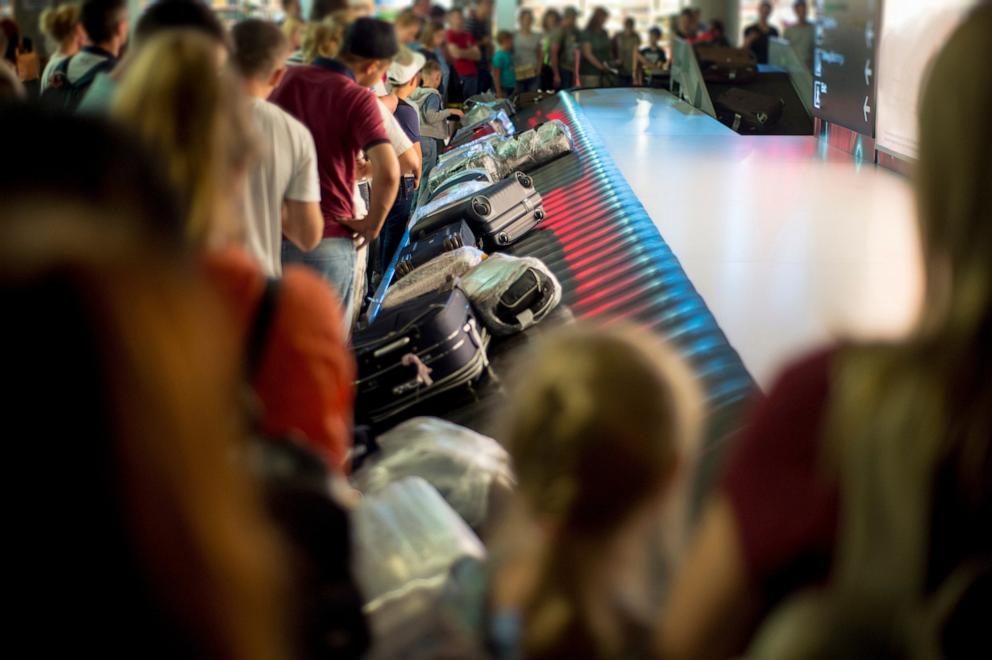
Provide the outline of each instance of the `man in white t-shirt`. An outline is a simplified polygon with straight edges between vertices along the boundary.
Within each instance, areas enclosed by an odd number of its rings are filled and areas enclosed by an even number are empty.
[[[290,43],[274,23],[250,18],[235,25],[231,32],[233,43],[232,61],[243,76],[247,92],[252,97],[252,109],[260,140],[258,161],[252,170],[244,192],[245,246],[270,276],[281,276],[281,250],[283,235],[303,251],[310,251],[319,244],[324,231],[324,220],[320,208],[320,192],[315,145],[311,133],[302,123],[279,107],[265,100],[282,79],[290,52]]]

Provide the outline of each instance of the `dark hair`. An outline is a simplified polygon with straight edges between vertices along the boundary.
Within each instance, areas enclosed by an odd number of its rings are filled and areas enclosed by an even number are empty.
[[[129,133],[102,118],[59,114],[37,108],[11,105],[0,109],[0,125],[19,127],[6,137],[11,153],[19,154],[16,159],[0,159],[0,196],[6,209],[18,203],[30,203],[36,200],[63,201],[89,209],[99,216],[111,209],[121,211],[114,216],[141,220],[140,226],[113,227],[108,217],[106,231],[119,229],[144,235],[150,242],[178,247],[184,244],[184,225],[174,192],[162,182],[168,180],[160,170],[159,163]],[[85,167],[74,160],[51,159],[52,153],[74,153],[86,158]]]
[[[270,76],[277,67],[280,59],[289,49],[289,42],[283,32],[273,23],[259,19],[246,19],[235,25],[231,30],[232,46],[232,63],[241,74],[247,78],[261,78]]]
[[[721,34],[725,34],[725,27],[723,21],[719,19],[714,19],[710,21],[711,31],[718,32]]]
[[[542,26],[542,30],[546,30],[548,25],[549,19],[554,18],[559,24],[561,21],[561,13],[557,10],[553,8],[549,8],[543,13],[541,22]]]
[[[442,7],[438,5],[433,5],[430,10],[430,17],[431,21],[443,21],[446,14],[446,10]]]
[[[3,51],[2,56],[10,62],[16,65],[16,53],[20,40],[19,26],[12,18],[4,17],[0,19],[0,45]]]
[[[127,9],[127,0],[85,0],[81,8],[81,22],[91,42],[95,44],[105,43],[113,38],[121,20],[125,17]]]
[[[649,33],[650,36],[654,36],[660,39],[663,33],[661,28],[657,26],[653,26],[655,27],[650,28]]]
[[[138,20],[133,37],[136,43],[143,43],[153,36],[165,30],[182,28],[197,30],[227,45],[227,35],[224,27],[211,8],[205,4],[196,0],[158,0],[147,8]]]
[[[514,37],[512,32],[505,30],[499,30],[496,35],[496,42],[501,43],[507,40],[512,42]]]
[[[348,0],[313,0],[309,18],[310,22],[318,22],[334,12],[342,10],[347,10],[351,8]]]
[[[695,16],[694,12],[691,8],[687,7],[683,9],[682,9],[680,13],[681,16],[684,17],[691,18]]]
[[[394,26],[390,23],[375,18],[361,17],[349,25],[341,49],[340,56],[371,60],[391,59],[398,53],[399,47]]]

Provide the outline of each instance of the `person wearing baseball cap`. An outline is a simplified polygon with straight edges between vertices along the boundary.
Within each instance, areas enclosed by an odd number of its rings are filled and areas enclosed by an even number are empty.
[[[291,243],[283,242],[283,262],[301,262],[316,269],[337,288],[344,306],[346,319],[352,318],[357,249],[376,239],[394,202],[400,178],[399,163],[385,130],[377,99],[369,88],[385,73],[399,49],[393,25],[380,20],[362,17],[348,26],[338,58],[317,57],[311,65],[291,67],[271,96],[271,100],[302,122],[312,133],[316,147],[324,224],[323,239],[315,250],[305,254]],[[369,163],[374,181],[367,215],[358,221],[354,199],[358,156],[363,152]]]
[[[398,192],[392,208],[389,213],[379,239],[379,244],[375,259],[375,270],[381,274],[387,267],[401,240],[410,216],[416,190],[419,186],[422,168],[422,154],[419,110],[407,100],[420,83],[419,74],[427,60],[423,55],[404,46],[400,48],[389,67],[386,76],[390,96],[395,100],[394,117],[414,146],[416,157],[415,165],[404,165]]]

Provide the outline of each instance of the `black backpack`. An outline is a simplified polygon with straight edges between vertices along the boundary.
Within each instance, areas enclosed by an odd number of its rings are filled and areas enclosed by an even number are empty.
[[[42,103],[48,107],[59,110],[74,112],[78,107],[98,74],[111,71],[117,62],[112,59],[107,59],[93,66],[82,76],[74,82],[70,82],[67,71],[74,56],[65,58],[52,73],[45,89],[41,96]]]

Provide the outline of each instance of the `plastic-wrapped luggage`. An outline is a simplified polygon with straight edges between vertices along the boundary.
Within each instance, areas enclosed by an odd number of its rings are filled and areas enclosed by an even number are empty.
[[[561,120],[554,120],[545,123],[535,129],[528,130],[515,137],[492,143],[497,157],[507,169],[529,171],[541,166],[571,151],[573,147],[571,132]]]
[[[466,246],[476,246],[476,239],[468,224],[463,221],[441,228],[437,231],[425,236],[421,239],[412,241],[400,252],[395,269],[395,277],[398,281],[421,266],[446,252],[450,252]]]
[[[466,296],[459,288],[448,291],[430,293],[382,312],[371,325],[354,333],[352,344],[358,367],[356,417],[361,421],[380,422],[395,416],[422,401],[453,389],[469,385],[482,377],[488,365],[486,350],[489,334],[477,321]]]
[[[428,177],[428,193],[432,198],[440,190],[451,185],[450,179],[455,175],[466,170],[481,170],[486,173],[491,181],[497,181],[503,179],[509,172],[506,166],[497,157],[495,152],[490,145],[482,145],[477,149],[467,152],[463,157],[451,160],[435,166]]]
[[[506,335],[520,332],[542,320],[560,303],[562,292],[561,285],[544,263],[535,258],[494,254],[461,278],[460,286],[472,302],[480,320],[495,334]]]
[[[454,148],[439,155],[437,164],[446,164],[462,156],[471,150],[490,145],[495,147],[499,143],[508,139],[505,135],[492,134],[483,137],[477,140]]]
[[[482,658],[456,612],[446,611],[443,605],[445,593],[458,586],[458,576],[485,561],[486,553],[481,541],[431,485],[415,476],[396,482],[364,498],[352,515],[354,534],[354,571],[366,598],[365,610],[373,631],[373,645],[368,658]]]
[[[410,218],[414,224],[423,218],[432,215],[481,191],[494,183],[486,178],[472,178],[465,181],[449,181],[449,186],[438,190],[430,200],[416,208]]]
[[[507,452],[493,439],[444,420],[430,417],[420,417],[409,420],[377,438],[377,450],[352,477],[353,485],[367,495],[376,493],[392,483],[408,477],[420,477],[435,487],[448,504],[473,528],[482,529],[488,520],[490,500],[494,493],[510,493],[514,480]]]
[[[388,288],[382,303],[382,309],[392,308],[429,293],[451,289],[459,278],[481,263],[487,255],[474,246],[466,246],[442,254],[422,265]]]
[[[462,127],[455,134],[450,143],[448,148],[455,148],[466,143],[474,141],[491,134],[504,135],[514,135],[516,128],[505,111],[498,111],[494,114],[490,114],[484,119],[475,122],[467,121],[463,118]],[[480,114],[486,114],[492,112],[487,108]]]

